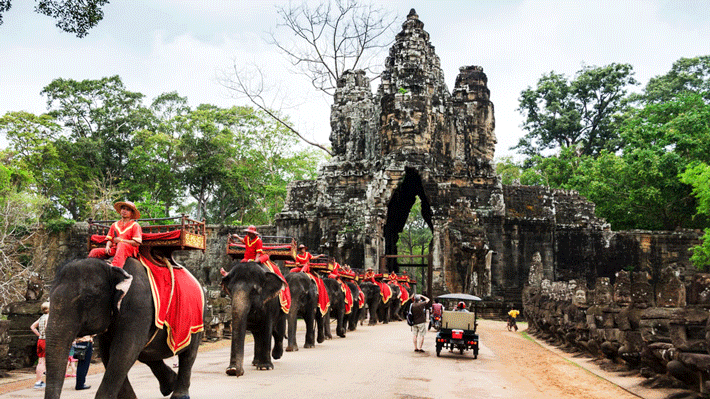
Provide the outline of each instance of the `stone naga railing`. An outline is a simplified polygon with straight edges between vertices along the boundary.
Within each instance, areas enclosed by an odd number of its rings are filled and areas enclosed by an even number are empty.
[[[710,313],[710,274],[696,273],[687,282],[683,282],[678,271],[671,266],[663,269],[655,280],[646,272],[617,272],[613,286],[608,277],[597,278],[592,290],[574,280],[559,282],[531,278],[523,292],[524,316],[529,322],[529,333],[569,350],[580,351],[605,360],[605,368],[621,371],[637,370],[645,377],[652,379],[649,385],[690,388],[704,393],[710,391],[710,328],[708,324]]]

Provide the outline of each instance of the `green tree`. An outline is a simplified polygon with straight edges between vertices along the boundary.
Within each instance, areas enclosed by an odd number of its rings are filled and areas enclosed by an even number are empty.
[[[422,216],[422,207],[420,198],[416,197],[415,202],[410,210],[407,221],[404,226],[403,231],[399,233],[399,239],[397,243],[398,253],[402,254],[417,255],[425,255],[429,253],[429,245],[433,237],[431,229]],[[410,276],[414,276],[421,281],[425,281],[425,268],[417,268],[413,270],[410,268],[405,268]]]
[[[710,165],[707,163],[696,163],[686,169],[681,176],[681,180],[692,187],[692,193],[698,200],[697,215],[703,215],[710,218]],[[702,244],[692,248],[693,253],[691,260],[696,267],[701,270],[707,270],[710,266],[710,228],[704,228],[704,234],[701,240]]]
[[[188,105],[186,98],[180,96],[175,92],[161,94],[152,102],[150,109],[152,116],[149,128],[137,131],[132,139],[132,148],[128,155],[128,160],[126,170],[129,177],[121,182],[122,189],[147,200],[142,209],[154,209],[145,213],[149,217],[161,217],[168,216],[173,208],[182,203],[184,199],[186,186],[181,179],[181,172],[184,168],[184,156],[181,145],[182,140],[189,128],[189,116],[192,111]]]
[[[66,33],[75,33],[77,37],[82,38],[86,36],[89,30],[98,24],[103,18],[103,12],[102,7],[110,2],[107,0],[36,0],[37,4],[35,8],[35,12],[49,16],[57,20],[56,26]],[[11,0],[0,0],[0,26],[2,22],[3,13],[9,11],[11,7]]]
[[[628,87],[636,84],[631,66],[627,64],[613,64],[602,67],[585,66],[569,81],[564,75],[551,72],[545,75],[538,81],[536,89],[529,87],[521,93],[518,110],[526,117],[523,128],[528,132],[513,149],[517,149],[523,154],[529,156],[542,155],[547,150],[573,146],[581,155],[596,155],[602,150],[616,151],[621,144],[617,129],[617,117],[625,111]]]
[[[704,97],[706,101],[710,100],[710,55],[706,55],[692,58],[682,58],[676,61],[669,72],[664,75],[658,76],[651,78],[646,86],[643,94],[639,99],[644,102],[656,104],[676,99],[681,96],[694,93],[705,93]]]

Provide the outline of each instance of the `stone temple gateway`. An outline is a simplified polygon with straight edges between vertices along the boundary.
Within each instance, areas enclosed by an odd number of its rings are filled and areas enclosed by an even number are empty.
[[[275,219],[277,235],[295,236],[313,251],[329,254],[354,268],[379,267],[380,256],[397,254],[396,243],[417,196],[421,200],[423,217],[434,235],[429,247],[432,258],[434,292],[466,292],[518,304],[532,264],[540,268],[542,277],[550,280],[575,278],[592,282],[599,276],[609,276],[626,267],[654,268],[663,263],[688,263],[688,246],[697,241],[697,234],[634,232],[611,232],[604,220],[594,217],[594,205],[574,192],[527,186],[504,186],[495,171],[493,160],[496,141],[494,111],[484,70],[477,66],[462,66],[452,91],[448,91],[435,49],[415,11],[411,10],[386,58],[384,71],[376,93],[372,92],[369,80],[363,71],[346,71],[338,82],[331,113],[331,140],[334,157],[320,170],[316,180],[291,182],[285,206]],[[389,263],[387,268],[397,270],[396,263]]]

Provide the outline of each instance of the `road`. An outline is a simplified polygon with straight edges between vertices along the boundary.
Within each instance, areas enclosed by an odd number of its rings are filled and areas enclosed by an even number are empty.
[[[530,339],[522,332],[507,332],[502,321],[479,320],[481,347],[478,358],[474,360],[470,351],[461,354],[443,351],[441,357],[436,356],[434,348],[434,333],[427,334],[423,353],[414,353],[410,328],[403,322],[372,326],[359,326],[357,331],[347,333],[347,337],[329,340],[313,348],[285,354],[280,360],[274,361],[275,370],[257,371],[251,366],[245,367],[245,375],[237,378],[225,375],[229,354],[227,341],[204,345],[194,365],[191,389],[191,398],[320,398],[324,397],[396,399],[449,398],[519,398],[536,399],[567,398],[663,398],[661,392],[648,390],[641,396],[634,395]],[[139,398],[162,398],[157,382],[145,365],[137,364],[130,372],[129,377]],[[95,371],[86,380],[93,388],[83,391],[73,391],[74,379],[66,379],[62,399],[93,398],[103,374]],[[43,391],[32,389],[32,377],[12,392],[0,394],[0,398],[42,398]],[[245,358],[251,360],[254,344],[247,344]],[[626,378],[621,384],[636,386],[638,381]],[[300,331],[299,344],[305,341]]]

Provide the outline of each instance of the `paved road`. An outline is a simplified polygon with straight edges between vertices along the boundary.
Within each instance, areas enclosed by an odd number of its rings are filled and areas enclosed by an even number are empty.
[[[282,359],[275,361],[275,370],[257,371],[252,366],[245,367],[245,375],[239,378],[227,376],[224,371],[228,363],[229,349],[226,345],[207,345],[198,356],[193,372],[191,391],[192,398],[376,398],[420,399],[425,398],[605,398],[633,398],[637,397],[563,359],[518,333],[506,332],[501,322],[482,321],[480,326],[481,346],[478,359],[474,360],[470,351],[462,355],[445,352],[438,358],[434,350],[434,333],[427,334],[424,353],[414,353],[409,326],[402,322],[373,326],[362,326],[344,338],[329,340],[311,349],[302,349],[294,353],[285,353]],[[139,398],[161,398],[156,381],[146,366],[138,363],[130,372],[129,377]],[[66,380],[62,399],[93,398],[103,373],[88,376],[87,383],[93,387],[85,391],[73,391],[74,379]],[[42,398],[43,391],[26,388],[3,394],[0,398]],[[250,361],[253,354],[253,344],[247,344],[245,357]],[[298,343],[303,342],[302,331]],[[26,386],[31,387],[31,379]]]

